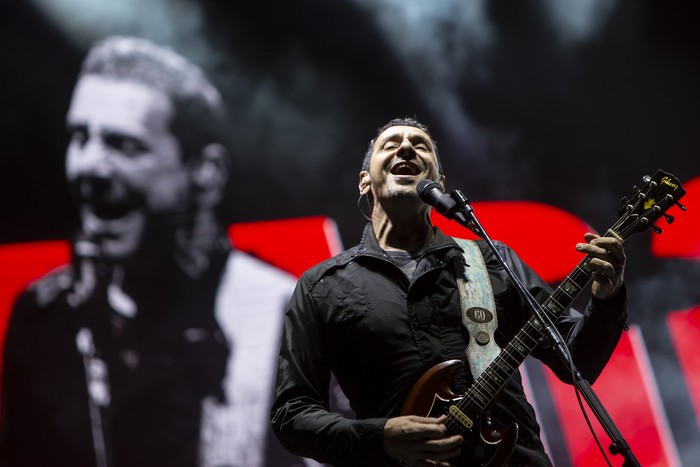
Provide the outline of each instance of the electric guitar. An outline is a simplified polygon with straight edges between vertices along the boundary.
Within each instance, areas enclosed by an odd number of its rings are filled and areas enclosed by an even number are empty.
[[[518,425],[513,423],[502,429],[490,417],[487,410],[523,361],[544,338],[543,325],[536,317],[532,316],[475,381],[464,394],[457,394],[450,389],[450,382],[463,365],[462,360],[449,360],[436,365],[426,372],[413,387],[403,406],[402,415],[415,415],[436,417],[446,413],[448,435],[461,434],[464,438],[459,457],[450,461],[457,466],[470,466],[499,467],[505,464],[512,454],[517,441]],[[678,201],[685,195],[685,191],[676,177],[659,169],[653,177],[645,176],[643,188],[636,188],[637,192],[633,200],[622,199],[618,220],[604,235],[623,241],[632,235],[651,228],[658,234],[662,230],[654,224],[662,215],[669,224],[673,222],[673,217],[665,213],[671,206],[676,205],[682,210],[686,210]],[[541,305],[554,323],[591,280],[590,256],[586,256]]]

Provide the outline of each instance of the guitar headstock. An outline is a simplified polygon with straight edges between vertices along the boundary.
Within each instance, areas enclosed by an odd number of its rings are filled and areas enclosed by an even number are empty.
[[[666,213],[668,209],[675,205],[685,212],[686,208],[678,202],[686,193],[678,179],[674,176],[658,169],[653,177],[647,176],[643,177],[644,185],[640,188],[635,187],[637,192],[632,200],[625,198],[621,199],[620,217],[614,226],[609,229],[614,235],[625,239],[634,234],[639,233],[651,228],[658,234],[663,231],[654,223],[663,216],[669,225],[673,222],[674,218]]]

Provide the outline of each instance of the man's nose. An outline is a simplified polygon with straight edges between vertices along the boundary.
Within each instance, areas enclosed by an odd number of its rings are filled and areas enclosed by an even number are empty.
[[[110,160],[109,149],[100,138],[93,136],[86,140],[81,146],[73,148],[69,158],[69,165],[68,170],[69,176],[79,193],[80,198],[84,200],[94,200],[104,198],[112,190],[114,173],[112,164]]]
[[[397,152],[397,155],[404,158],[412,158],[416,156],[416,152],[412,144],[408,138],[404,138],[401,143]]]
[[[82,147],[78,151],[75,159],[78,171],[81,175],[102,178],[107,178],[111,177],[112,167],[109,156],[109,149],[100,138],[92,137],[86,141]]]

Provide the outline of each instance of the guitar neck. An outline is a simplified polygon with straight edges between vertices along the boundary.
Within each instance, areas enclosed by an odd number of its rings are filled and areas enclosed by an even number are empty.
[[[459,405],[462,411],[475,412],[480,413],[485,410],[510,378],[527,357],[541,341],[544,335],[542,323],[536,316],[532,316],[498,355],[469,389]],[[546,312],[552,322],[556,321],[566,308],[568,308],[590,281],[592,276],[592,271],[589,265],[590,257],[585,257],[543,303],[541,308]]]

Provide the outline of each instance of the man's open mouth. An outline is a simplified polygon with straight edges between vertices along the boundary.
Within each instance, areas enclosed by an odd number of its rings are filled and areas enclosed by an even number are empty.
[[[134,211],[134,206],[129,203],[87,203],[89,211],[95,216],[104,220],[113,220],[125,217],[131,212]]]
[[[98,212],[93,210],[88,206],[84,206],[82,212],[83,231],[90,237],[101,237],[110,238],[122,235],[128,231],[136,227],[141,217],[141,211],[137,210],[113,210],[109,212],[109,217],[105,217],[103,212]]]
[[[420,174],[420,169],[416,164],[409,162],[398,162],[391,167],[390,173],[393,175],[415,176]]]
[[[78,198],[84,212],[88,212],[94,217],[103,221],[112,221],[127,217],[130,213],[140,210],[144,202],[142,196],[135,191],[130,189],[126,184],[117,179],[112,178],[84,177],[75,184],[78,192]]]
[[[143,214],[143,200],[136,192],[127,189],[122,185],[112,183],[101,186],[101,190],[95,189],[83,191],[80,203],[84,230],[90,236],[106,237],[121,236],[137,226]]]

